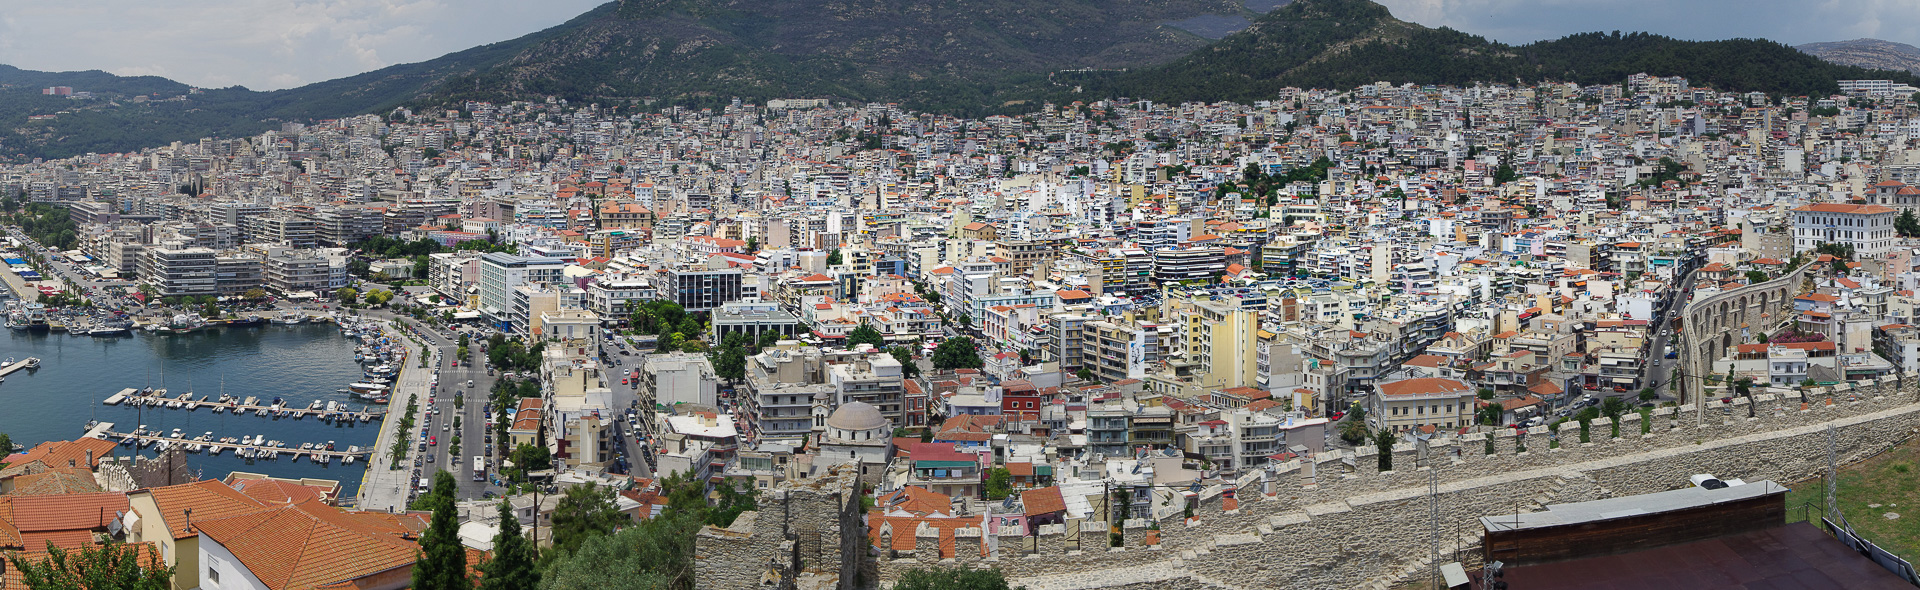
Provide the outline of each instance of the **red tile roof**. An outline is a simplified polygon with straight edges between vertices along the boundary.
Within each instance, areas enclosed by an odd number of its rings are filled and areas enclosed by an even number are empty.
[[[196,521],[195,526],[206,536],[231,552],[246,569],[272,590],[305,590],[338,585],[358,578],[413,565],[418,547],[414,542],[402,538],[376,520],[358,516],[312,501],[207,521]]]
[[[149,494],[160,511],[159,515],[143,514],[146,518],[158,517],[164,522],[175,539],[190,537],[199,533],[189,528],[190,524],[257,511],[268,505],[216,480],[205,480],[186,484],[152,488],[135,494]],[[185,512],[190,509],[194,512],[190,522]]]
[[[1066,507],[1059,486],[1049,486],[1026,491],[1021,494],[1021,498],[1026,516],[1032,516],[1065,511]]]

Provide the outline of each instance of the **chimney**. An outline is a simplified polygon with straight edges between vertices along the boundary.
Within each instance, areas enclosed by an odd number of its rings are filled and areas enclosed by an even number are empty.
[[[86,450],[86,455],[88,462],[89,469],[95,466],[95,452],[91,449]]]
[[[184,510],[184,520],[182,530],[187,532],[191,532],[191,515],[193,510],[190,508]]]

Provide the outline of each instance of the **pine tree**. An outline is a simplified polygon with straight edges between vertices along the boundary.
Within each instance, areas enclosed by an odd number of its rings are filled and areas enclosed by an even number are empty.
[[[520,524],[513,514],[509,502],[503,500],[499,505],[500,529],[493,541],[493,557],[479,567],[485,574],[480,586],[481,590],[531,590],[539,586],[540,574],[534,565],[538,554],[529,540],[521,534]]]
[[[453,500],[456,484],[450,473],[440,470],[434,477],[434,482],[425,503],[433,511],[428,528],[420,538],[420,555],[412,573],[412,588],[416,590],[471,590],[472,585],[467,576],[466,551],[458,535],[458,520]]]

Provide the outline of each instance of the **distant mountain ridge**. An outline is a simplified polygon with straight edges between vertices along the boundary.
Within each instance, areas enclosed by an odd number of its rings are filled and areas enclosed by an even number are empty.
[[[1834,92],[1837,78],[1889,78],[1920,86],[1914,74],[1832,64],[1776,42],[1751,39],[1693,42],[1652,35],[1589,33],[1514,47],[1448,28],[1430,28],[1397,19],[1383,6],[1367,0],[1259,0],[1248,4],[1275,9],[1258,15],[1239,0],[853,0],[616,0],[540,32],[435,58],[286,90],[259,92],[237,87],[193,92],[184,84],[156,77],[119,77],[99,71],[47,73],[0,66],[0,158],[61,157],[92,152],[117,152],[209,136],[243,136],[275,127],[282,123],[386,112],[397,106],[451,106],[466,101],[542,100],[548,96],[613,105],[666,104],[718,106],[735,97],[755,102],[784,97],[896,102],[912,109],[971,116],[1033,108],[1039,100],[1094,100],[1124,96],[1170,101],[1263,100],[1284,87],[1348,88],[1378,81],[1438,84],[1558,80],[1612,85],[1635,73],[1685,76],[1699,86],[1800,95]],[[95,93],[92,102],[42,95],[38,89],[57,84]]]
[[[1378,81],[1426,84],[1470,84],[1474,82],[1511,82],[1569,81],[1584,84],[1615,84],[1636,73],[1686,77],[1695,85],[1725,89],[1799,95],[1837,93],[1836,79],[1884,77],[1920,84],[1920,78],[1905,72],[1886,72],[1828,63],[1779,43],[1758,39],[1687,41],[1643,33],[1586,33],[1523,45],[1508,45],[1448,28],[1429,28],[1394,18],[1385,6],[1366,0],[1299,0],[1258,18],[1251,26],[1174,62],[1119,75],[1093,76],[1077,81],[1085,94],[1149,97],[1167,101],[1206,100],[1250,101],[1273,96],[1283,87],[1349,88]]]
[[[1832,63],[1881,70],[1897,70],[1920,74],[1920,47],[1902,43],[1868,38],[1843,41],[1809,43],[1796,46],[1799,50]]]

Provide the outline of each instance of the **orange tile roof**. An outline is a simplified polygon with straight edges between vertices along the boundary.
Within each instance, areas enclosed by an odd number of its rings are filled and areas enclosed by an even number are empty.
[[[31,532],[73,530],[86,530],[105,527],[109,522],[117,517],[116,512],[124,512],[129,508],[126,494],[117,492],[90,493],[56,496],[12,497],[13,525],[24,535]]]
[[[276,504],[289,504],[311,499],[324,501],[325,499],[321,492],[313,487],[282,480],[267,478],[231,480],[227,485],[263,505]]]
[[[176,539],[191,537],[198,533],[188,527],[205,521],[228,517],[260,510],[268,505],[216,480],[204,480],[192,483],[152,488],[135,494],[149,494],[160,511],[159,517]],[[185,512],[189,508],[194,512],[190,522]],[[156,515],[141,515],[150,518]]]
[[[336,585],[373,574],[411,566],[419,548],[414,542],[380,531],[367,520],[334,508],[309,501],[194,524],[204,535],[230,551],[250,573],[272,590],[305,590]]]
[[[1437,378],[1418,378],[1379,384],[1378,386],[1382,394],[1393,396],[1446,393],[1460,393],[1470,391],[1465,384],[1457,380]]]
[[[0,496],[0,546],[9,547],[22,547],[19,532],[13,521],[12,496]]]
[[[13,475],[12,471],[32,462],[41,462],[47,467],[85,466],[90,469],[97,467],[100,461],[110,455],[116,448],[115,442],[99,439],[83,438],[75,441],[50,441],[42,443],[23,453],[12,455],[0,462],[11,466],[5,471],[0,471],[0,477]],[[93,465],[81,465],[87,461],[88,451],[92,451]]]
[[[63,468],[14,477],[14,489],[12,494],[18,496],[35,496],[95,493],[105,491],[95,480],[91,471],[84,468]]]
[[[1066,507],[1059,486],[1049,486],[1026,491],[1021,494],[1021,500],[1024,506],[1025,515],[1032,516],[1064,511]]]
[[[1896,211],[1892,208],[1881,205],[1862,205],[1831,203],[1815,203],[1793,209],[1792,211],[1849,214],[1870,214],[1887,213]]]
[[[953,509],[950,496],[936,492],[917,486],[906,486],[895,492],[876,499],[876,505],[886,511],[902,510],[921,516],[926,516],[936,513],[952,515]]]

